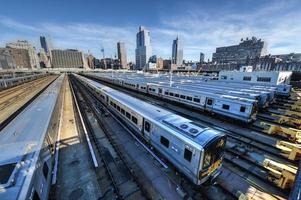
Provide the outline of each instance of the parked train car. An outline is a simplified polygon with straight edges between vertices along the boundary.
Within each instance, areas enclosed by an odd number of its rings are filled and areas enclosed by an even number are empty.
[[[25,76],[12,78],[2,79],[0,79],[0,91],[4,89],[6,89],[23,83],[38,79],[39,78],[41,78],[47,75],[48,74],[40,73],[42,74],[37,74]]]
[[[130,127],[137,134],[157,150],[161,154],[192,182],[198,186],[209,180],[214,178],[219,174],[223,156],[226,139],[225,135],[207,127],[203,127],[185,118],[133,97],[76,74],[75,76],[79,81],[87,87],[114,113]]]
[[[104,78],[100,77],[100,79],[116,85],[153,95],[163,99],[170,100],[176,102],[198,109],[204,110],[222,115],[245,122],[250,122],[256,119],[256,116],[258,108],[258,101],[256,100],[241,98],[229,95],[225,95],[215,94],[211,92],[196,91],[189,89],[178,88],[160,85],[158,84],[146,84],[146,83],[130,79],[124,79]]]
[[[59,124],[57,120],[60,118],[61,102],[61,89],[64,77],[64,75],[61,75],[36,99],[10,123],[0,132],[0,175],[1,179],[0,186],[0,200],[13,199],[23,200],[32,199],[39,199],[44,200],[48,199],[48,194],[50,189],[53,166],[54,164],[55,142],[57,138],[58,126]]]

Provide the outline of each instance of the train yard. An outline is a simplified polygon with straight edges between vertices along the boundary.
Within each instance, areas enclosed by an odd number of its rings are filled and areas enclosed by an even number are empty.
[[[245,83],[240,84],[230,81],[217,80],[211,77],[180,74],[176,75],[120,72],[109,72],[93,73],[86,73],[62,75],[51,75],[39,74],[30,78],[17,77],[18,82],[14,83],[13,78],[5,79],[16,85],[5,86],[0,92],[0,150],[5,153],[0,156],[0,199],[76,199],[237,199],[298,199],[300,176],[298,169],[301,156],[301,91],[288,85],[281,86]],[[10,152],[15,148],[15,153]]]

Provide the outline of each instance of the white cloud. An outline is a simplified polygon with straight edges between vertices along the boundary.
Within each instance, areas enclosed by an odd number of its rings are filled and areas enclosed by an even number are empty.
[[[258,8],[243,12],[239,10],[231,8],[231,4],[227,5],[227,9],[207,10],[199,5],[186,5],[186,7],[190,6],[190,9],[184,9],[176,15],[163,13],[157,26],[149,27],[145,24],[151,33],[152,43],[154,52],[153,53],[164,58],[169,58],[171,55],[171,50],[172,40],[178,36],[183,39],[184,49],[184,58],[190,60],[199,60],[199,52],[203,52],[210,58],[216,47],[237,44],[241,38],[256,36],[268,42],[268,51],[273,54],[295,52],[301,52],[301,40],[299,36],[301,32],[301,13],[298,4],[298,0],[279,0],[255,5],[250,1],[252,5]],[[138,26],[131,26],[121,25],[117,27],[98,24],[68,23],[62,24],[45,23],[37,24],[24,24],[16,21],[10,18],[0,16],[0,45],[4,45],[4,43],[16,39],[28,39],[39,47],[38,39],[39,35],[43,34],[50,35],[55,47],[64,49],[67,48],[74,48],[82,50],[86,52],[89,50],[97,57],[101,57],[100,49],[104,46],[106,56],[110,57],[116,55],[116,43],[119,41],[124,41],[126,45],[129,60],[134,60],[135,43]]]

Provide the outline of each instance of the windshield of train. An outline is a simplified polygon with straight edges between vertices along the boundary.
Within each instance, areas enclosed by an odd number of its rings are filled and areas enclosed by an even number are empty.
[[[205,151],[203,165],[203,169],[207,168],[213,164],[223,156],[224,152],[225,143],[226,139],[225,136],[211,143],[205,147]]]

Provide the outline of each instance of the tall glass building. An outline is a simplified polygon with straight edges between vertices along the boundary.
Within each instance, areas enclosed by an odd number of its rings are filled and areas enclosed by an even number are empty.
[[[147,30],[142,26],[140,26],[139,29],[139,31],[136,36],[136,52],[135,50],[136,58],[136,69],[143,69],[146,65],[148,63],[149,59],[152,55],[152,49],[150,37],[150,32]]]

